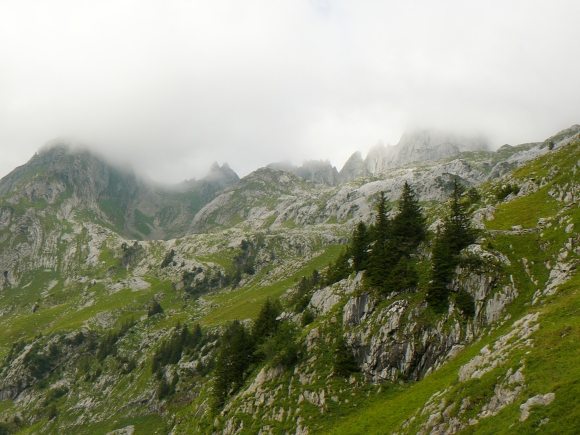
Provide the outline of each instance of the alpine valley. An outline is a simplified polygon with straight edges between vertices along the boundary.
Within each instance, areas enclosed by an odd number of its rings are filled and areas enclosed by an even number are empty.
[[[580,277],[577,272],[580,252],[580,124],[539,142],[489,149],[484,139],[428,130],[409,131],[395,147],[376,146],[365,157],[355,152],[340,171],[324,161],[305,162],[302,166],[274,162],[241,178],[227,165],[214,164],[206,177],[172,186],[158,185],[83,148],[55,141],[0,181],[0,434],[319,434],[578,433],[580,429]]]

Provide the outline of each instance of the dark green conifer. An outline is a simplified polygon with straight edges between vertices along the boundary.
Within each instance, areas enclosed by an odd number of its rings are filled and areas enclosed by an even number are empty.
[[[253,332],[254,340],[258,343],[262,342],[266,338],[274,334],[278,326],[279,322],[276,318],[280,315],[281,309],[279,302],[273,300],[268,298],[262,307],[254,323]]]
[[[349,260],[350,258],[350,254],[348,248],[341,253],[335,262],[330,265],[327,272],[325,281],[326,285],[330,285],[343,279],[347,278],[351,272],[351,268]]]
[[[425,221],[419,202],[414,191],[409,184],[405,181],[398,205],[398,214],[393,218],[392,225],[392,248],[398,252],[398,255],[409,256],[425,238],[426,234]]]
[[[351,350],[347,346],[342,334],[340,334],[334,347],[333,372],[335,376],[344,377],[350,376],[350,374],[359,370],[357,363]]]
[[[392,253],[388,249],[388,243],[391,227],[391,223],[388,217],[388,208],[384,192],[381,192],[376,208],[377,214],[375,224],[373,228],[372,235],[373,241],[368,260],[367,271],[365,277],[368,283],[375,288],[381,288],[383,284],[388,276],[390,265],[391,267]]]
[[[450,289],[449,285],[453,277],[454,271],[459,262],[459,252],[475,240],[475,233],[471,226],[471,222],[465,206],[462,200],[463,188],[455,178],[449,208],[449,212],[443,223],[442,230],[437,234],[433,248],[431,278],[427,294],[427,301],[438,313],[447,310]]]
[[[228,327],[221,338],[215,365],[215,374],[213,386],[213,407],[216,411],[222,407],[228,395],[238,389],[242,384],[244,379],[245,373],[251,362],[254,349],[254,344],[252,338],[243,325],[238,321],[233,321]]]
[[[353,269],[358,272],[367,268],[369,241],[369,236],[366,225],[360,221],[353,233],[351,245],[351,251],[353,263]]]

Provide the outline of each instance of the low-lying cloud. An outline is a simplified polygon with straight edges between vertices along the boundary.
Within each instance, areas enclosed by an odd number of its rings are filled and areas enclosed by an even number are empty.
[[[276,160],[328,159],[340,166],[355,149],[365,151],[379,141],[394,144],[405,129],[423,125],[488,135],[495,145],[539,140],[580,120],[580,61],[576,55],[580,32],[580,3],[576,1],[500,1],[478,2],[452,1],[375,2],[316,0],[109,1],[59,0],[51,1],[11,0],[0,3],[0,176],[25,161],[46,142],[59,136],[79,140],[118,160],[132,162],[137,170],[156,180],[170,182],[202,176],[212,161],[227,162],[242,174]]]

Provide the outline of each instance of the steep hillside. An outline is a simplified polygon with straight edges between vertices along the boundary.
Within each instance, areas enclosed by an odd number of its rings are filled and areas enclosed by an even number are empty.
[[[101,166],[101,160],[64,150],[38,156],[0,182],[0,268],[0,431],[20,433],[180,433],[481,433],[578,432],[578,299],[580,148],[578,133],[574,129],[541,143],[500,149],[497,153],[468,151],[450,160],[400,168],[376,179],[364,177],[336,186],[310,182],[291,173],[264,167],[237,182],[227,167],[214,167],[219,187],[205,187],[208,203],[195,214],[183,214],[164,230],[160,212],[140,207],[145,198],[180,202],[192,186],[185,183],[181,192],[165,195],[123,171]],[[397,202],[406,181],[418,192],[430,232],[408,259],[416,270],[416,281],[378,288],[360,271],[354,271],[353,250],[343,251],[357,222],[373,223],[381,191],[392,206],[389,216],[397,216]],[[439,312],[427,303],[434,262],[434,246],[449,206],[444,202],[458,181],[470,188],[460,199],[478,230],[476,240],[460,252],[450,280],[448,307]],[[121,213],[124,224],[117,224],[101,202],[108,196],[128,208],[155,218],[150,226],[157,231],[183,231],[182,223],[189,225],[191,233],[171,240],[132,240],[131,213]],[[502,178],[489,178],[501,166]]]
[[[94,267],[98,262],[100,244],[108,237],[122,237],[138,239],[161,239],[184,235],[195,213],[223,189],[238,181],[237,175],[226,166],[214,166],[206,178],[170,188],[159,187],[145,182],[128,170],[116,167],[90,152],[63,145],[54,145],[39,152],[26,164],[16,169],[0,181],[0,268],[4,275],[4,286],[25,285],[24,278],[27,273],[46,270],[67,275],[79,268]],[[88,258],[86,265],[80,260]]]

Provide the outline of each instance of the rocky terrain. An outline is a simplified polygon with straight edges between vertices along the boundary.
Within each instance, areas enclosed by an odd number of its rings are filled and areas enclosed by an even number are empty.
[[[51,433],[455,433],[463,431],[487,433],[576,432],[580,418],[578,405],[579,281],[577,271],[579,254],[580,126],[575,126],[541,142],[503,147],[492,153],[483,140],[423,131],[406,134],[395,148],[376,148],[364,159],[356,152],[340,171],[324,162],[309,162],[298,168],[281,164],[261,168],[241,179],[226,165],[214,165],[207,177],[171,187],[155,186],[85,150],[56,145],[43,150],[0,182],[0,432]],[[416,286],[379,295],[358,272],[329,285],[316,285],[303,292],[300,279],[321,273],[340,256],[358,221],[372,223],[381,191],[394,207],[406,181],[413,186],[422,204],[430,232],[414,257],[420,277]],[[250,326],[269,297],[280,300],[280,321],[289,327],[286,341],[295,345],[292,362],[275,356],[250,364],[239,387],[230,390],[222,408],[211,407],[222,334],[234,319]],[[456,180],[466,188],[477,239],[462,251],[450,285],[452,293],[467,293],[473,300],[473,314],[467,317],[453,299],[445,313],[435,313],[424,300],[431,266],[433,238]],[[200,333],[180,343],[179,353],[166,358],[162,350],[186,335],[183,326]],[[352,357],[350,373],[338,375],[335,368],[337,350]]]

